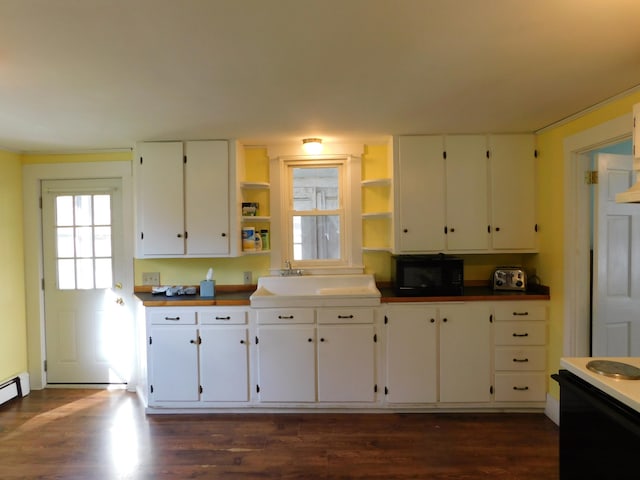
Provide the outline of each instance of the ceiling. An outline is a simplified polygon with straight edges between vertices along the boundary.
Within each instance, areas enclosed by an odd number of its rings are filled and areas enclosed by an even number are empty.
[[[343,0],[0,0],[0,148],[21,152],[59,152],[130,148],[136,141],[235,138],[249,144],[300,142],[302,137],[319,136],[327,141],[378,140],[394,134],[431,133],[498,133],[534,131],[640,85],[640,0]]]

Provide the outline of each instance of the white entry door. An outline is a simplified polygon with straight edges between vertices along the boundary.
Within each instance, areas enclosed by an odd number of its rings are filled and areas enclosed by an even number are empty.
[[[126,383],[130,376],[133,353],[133,325],[123,298],[122,285],[124,269],[122,225],[122,191],[120,179],[92,179],[88,180],[50,180],[42,182],[45,325],[47,372],[47,383],[88,384]]]
[[[594,293],[592,334],[592,356],[640,356],[640,204],[619,204],[615,202],[616,194],[629,188],[635,179],[632,170],[632,157],[627,155],[599,154],[597,158],[599,180],[595,204]]]

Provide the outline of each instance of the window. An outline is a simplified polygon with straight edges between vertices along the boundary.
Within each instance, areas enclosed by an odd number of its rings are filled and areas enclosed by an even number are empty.
[[[337,156],[330,158],[319,158],[299,157],[279,159],[279,174],[280,212],[273,212],[274,227],[279,223],[280,248],[275,248],[272,240],[272,268],[281,269],[288,261],[293,266],[315,273],[326,271],[362,272],[361,257],[360,176],[360,161],[350,156]]]
[[[342,260],[341,234],[341,227],[344,223],[344,214],[341,190],[342,164],[322,166],[301,166],[291,165],[289,171],[291,178],[289,184],[291,189],[289,193],[292,199],[292,207],[289,213],[289,221],[292,227],[292,240],[293,248],[292,257],[294,261],[321,260]]]

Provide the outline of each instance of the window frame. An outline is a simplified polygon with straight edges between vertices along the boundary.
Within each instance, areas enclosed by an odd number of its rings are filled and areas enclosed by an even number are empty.
[[[281,269],[286,268],[288,260],[292,268],[304,270],[304,274],[316,274],[361,273],[365,270],[362,261],[361,178],[361,158],[356,155],[281,156],[271,159],[271,205],[277,207],[272,210],[271,247],[271,274],[279,274]],[[340,239],[341,250],[339,259],[315,260],[293,260],[293,216],[297,214],[310,215],[328,215],[335,214],[341,210]],[[306,167],[322,167],[339,166],[339,193],[341,205],[340,210],[323,210],[303,212],[293,211],[292,169],[299,166]]]

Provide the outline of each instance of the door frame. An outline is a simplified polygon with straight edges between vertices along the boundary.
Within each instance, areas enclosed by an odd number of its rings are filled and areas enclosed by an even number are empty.
[[[106,178],[119,178],[122,183],[122,216],[125,268],[122,292],[124,297],[128,294],[133,295],[134,281],[133,254],[133,196],[132,165],[131,161],[107,161],[103,162],[89,162],[46,164],[23,164],[23,206],[24,232],[26,309],[28,365],[31,387],[36,390],[46,387],[46,374],[44,370],[44,359],[46,358],[45,339],[44,293],[41,287],[44,273],[43,261],[42,214],[40,205],[41,185],[42,180]],[[136,367],[127,388],[132,391],[136,388]],[[132,319],[136,313],[131,299],[126,304]],[[137,352],[134,351],[135,365],[137,365]]]
[[[564,243],[563,247],[564,259],[564,325],[563,356],[589,356],[590,348],[590,310],[591,306],[588,282],[584,282],[584,278],[590,278],[589,264],[590,244],[590,227],[589,210],[590,192],[588,187],[584,182],[584,173],[590,169],[590,158],[587,152],[601,148],[607,145],[627,140],[632,137],[633,116],[629,113],[565,138],[564,143]]]

